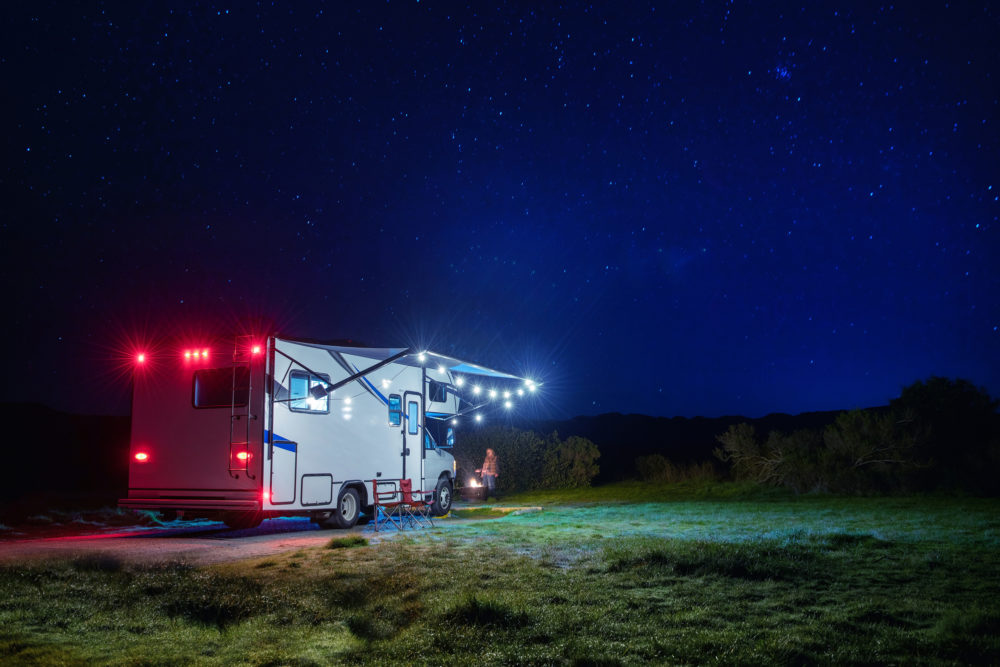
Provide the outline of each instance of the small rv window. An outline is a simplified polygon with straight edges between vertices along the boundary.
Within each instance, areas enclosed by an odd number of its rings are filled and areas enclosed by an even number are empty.
[[[393,426],[399,426],[402,422],[402,418],[401,397],[397,394],[393,394],[389,396],[388,404],[389,416],[389,423]]]
[[[249,390],[249,369],[244,366],[197,370],[194,374],[192,402],[195,408],[243,407],[247,405]]]
[[[408,434],[415,435],[418,433],[419,404],[415,401],[409,401],[407,408],[407,430]]]
[[[447,430],[446,441],[446,447],[453,447],[455,443],[455,434],[453,428],[449,427]]]
[[[429,400],[435,402],[445,402],[447,398],[446,384],[435,380],[429,380],[429,388],[428,392]]]
[[[310,394],[310,390],[315,387],[326,387],[329,383],[329,376],[318,376],[302,371],[291,371],[289,378],[289,408],[296,412],[329,413],[329,397],[316,398]]]

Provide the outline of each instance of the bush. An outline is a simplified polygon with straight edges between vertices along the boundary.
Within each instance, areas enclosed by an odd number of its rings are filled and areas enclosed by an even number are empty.
[[[556,432],[551,437],[545,452],[545,465],[543,477],[543,488],[565,488],[587,487],[600,470],[595,461],[601,456],[597,447],[591,440],[573,435],[560,443]]]
[[[823,431],[798,431],[788,435],[773,430],[762,443],[749,424],[735,425],[716,438],[722,446],[714,451],[717,458],[730,464],[734,478],[788,487],[798,492],[820,490],[843,492],[871,492],[952,489],[958,488],[978,493],[997,494],[1000,475],[1000,418],[997,414],[998,402],[967,381],[934,378],[906,387],[899,398],[892,401],[889,410],[858,410],[842,413]]]
[[[697,464],[682,465],[673,463],[662,455],[655,454],[649,456],[637,457],[636,462],[636,469],[640,479],[645,482],[676,483],[688,481],[710,481],[718,479],[718,474],[711,462],[704,462]]]

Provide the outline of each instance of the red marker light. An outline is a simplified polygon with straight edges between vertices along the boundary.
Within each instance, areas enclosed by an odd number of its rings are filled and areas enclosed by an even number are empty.
[[[134,455],[135,460],[139,462],[146,462],[150,456],[145,452],[139,452]]]
[[[209,355],[209,351],[208,349],[204,349],[202,352],[202,357],[205,359],[207,359]]]
[[[252,353],[256,355],[261,353],[261,348],[259,345],[255,345],[252,349]]]
[[[143,363],[146,361],[146,357],[145,353],[139,353],[136,358],[138,363]]]
[[[262,494],[262,499],[265,503],[270,501],[270,493],[267,491],[263,491]]]
[[[241,451],[236,454],[237,458],[241,461],[245,461],[249,459],[251,455],[247,452],[245,451]]]
[[[191,352],[190,350],[186,350],[184,353],[185,360],[186,359],[190,359],[191,357]]]

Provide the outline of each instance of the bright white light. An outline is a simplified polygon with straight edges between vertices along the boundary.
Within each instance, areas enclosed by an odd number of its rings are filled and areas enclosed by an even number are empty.
[[[345,405],[351,405],[352,401],[352,398],[350,397],[345,397],[344,401]]]
[[[446,373],[446,369],[444,365],[439,365],[438,368],[438,372],[442,374]]]
[[[505,399],[509,399],[511,396],[511,392],[509,391],[504,391],[503,395]]]
[[[457,377],[455,381],[456,386],[461,387],[463,386],[465,382],[463,377]]]
[[[529,391],[531,392],[535,392],[537,387],[533,384],[532,384],[528,386]]]
[[[524,394],[524,390],[519,388],[517,391],[517,395],[519,396],[523,396]]]
[[[452,425],[457,425],[458,423],[458,419],[456,418],[454,418],[451,422]]]
[[[512,408],[513,406],[512,402],[508,400],[509,401],[505,401],[504,406],[508,409]]]
[[[423,362],[426,360],[426,354],[422,352],[418,354],[418,361]]]
[[[381,382],[382,388],[386,389],[390,387],[391,381],[388,379],[383,379]]]
[[[491,399],[496,398],[497,394],[497,392],[495,389],[491,389],[489,392],[489,396]]]
[[[481,389],[478,385],[473,387],[473,393],[474,395],[478,395],[481,393]]]
[[[482,415],[478,415],[478,413],[475,417],[475,421],[477,422],[481,422],[483,418]]]

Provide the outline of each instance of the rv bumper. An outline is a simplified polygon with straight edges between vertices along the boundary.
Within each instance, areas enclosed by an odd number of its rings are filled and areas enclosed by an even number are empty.
[[[255,500],[231,500],[179,499],[151,498],[125,498],[118,501],[120,507],[131,509],[184,509],[207,510],[257,510],[261,508],[260,502]]]

